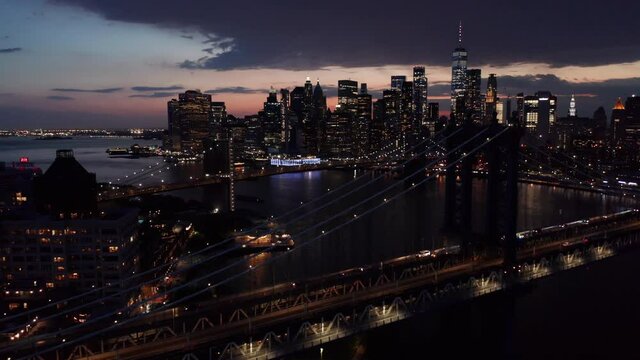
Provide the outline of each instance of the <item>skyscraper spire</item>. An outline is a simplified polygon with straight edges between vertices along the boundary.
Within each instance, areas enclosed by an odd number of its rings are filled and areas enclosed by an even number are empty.
[[[463,27],[462,22],[460,19],[459,25],[458,38],[458,42],[460,46],[462,46],[463,34]]]

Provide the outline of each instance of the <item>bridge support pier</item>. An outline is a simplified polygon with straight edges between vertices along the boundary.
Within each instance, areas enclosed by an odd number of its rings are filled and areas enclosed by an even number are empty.
[[[460,237],[461,250],[468,255],[477,251],[496,254],[502,246],[506,266],[515,263],[516,234],[517,228],[518,174],[518,157],[521,129],[517,126],[505,127],[494,122],[487,126],[465,122],[459,132],[447,139],[448,165],[457,164],[456,166],[450,166],[446,169],[444,230],[449,233],[457,233]],[[486,194],[484,212],[484,232],[478,236],[472,233],[473,215],[472,211],[473,191],[473,167],[478,153],[483,153],[487,167]],[[448,134],[454,134],[457,127],[453,124],[449,124]],[[479,132],[486,132],[486,136],[474,138]]]

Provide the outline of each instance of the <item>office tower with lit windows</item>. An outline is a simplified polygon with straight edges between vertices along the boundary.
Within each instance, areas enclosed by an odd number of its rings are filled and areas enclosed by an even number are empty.
[[[358,85],[357,81],[349,80],[338,80],[338,103],[341,109],[350,111],[355,112],[357,101],[358,89]]]
[[[189,90],[184,93],[180,94],[178,99],[173,99],[168,102],[169,132],[170,146],[173,151],[181,151],[195,154],[200,153],[203,149],[203,140],[212,135],[212,108],[211,95],[202,93],[196,90]]]
[[[392,75],[391,78],[391,89],[395,89],[401,91],[404,83],[407,80],[405,75]]]
[[[498,124],[504,124],[506,123],[505,116],[505,106],[503,101],[499,98],[497,98],[495,104],[495,111],[496,119]]]
[[[428,103],[428,109],[429,123],[433,125],[433,129],[429,128],[430,133],[433,134],[436,130],[436,124],[438,123],[440,115],[439,112],[439,103],[437,102],[432,102]]]
[[[486,93],[485,100],[485,123],[489,123],[494,117],[494,113],[498,113],[498,109],[499,103],[497,81],[496,74],[490,74],[487,83]],[[498,122],[502,123],[504,120],[500,114],[498,116]]]
[[[296,118],[290,109],[290,93],[288,89],[282,88],[280,91],[280,99],[282,114],[282,131],[283,151],[289,154],[293,152],[296,152],[294,143],[292,143],[292,133],[295,133],[294,125],[296,121]]]
[[[264,138],[263,142],[268,154],[278,154],[282,152],[283,148],[283,143],[282,134],[283,130],[282,125],[283,120],[282,117],[282,103],[277,98],[277,93],[275,89],[271,88],[266,102],[263,103],[262,122],[263,134]]]
[[[261,115],[250,115],[244,117],[244,123],[246,127],[246,137],[244,143],[244,151],[243,151],[245,159],[256,159],[265,156],[264,143],[263,145],[264,135],[262,126]]]
[[[409,81],[404,81],[400,90],[400,130],[401,138],[405,141],[411,141],[420,130],[419,128],[415,130],[414,126],[418,126],[413,120],[413,82]]]
[[[227,114],[225,102],[211,102],[211,121],[210,125],[211,137],[216,140],[226,140],[228,137],[228,133]]]
[[[353,156],[357,158],[365,156],[369,153],[370,128],[372,120],[372,96],[367,93],[367,88],[365,83],[363,83],[359,92],[357,102],[357,110],[355,119],[352,126],[353,140]]]
[[[310,134],[309,137],[306,155],[317,155],[319,152],[322,145],[322,140],[325,136],[324,132],[326,127],[325,124],[328,114],[328,110],[326,100],[323,89],[318,80],[313,90],[312,101],[312,105],[309,116],[315,130],[315,139]]]
[[[576,104],[575,95],[572,94],[569,107],[568,114],[569,117],[577,117],[577,111]]]
[[[384,123],[383,140],[385,144],[398,140],[400,138],[401,130],[400,121],[401,115],[400,110],[401,96],[401,92],[393,89],[383,90],[383,98],[385,106],[384,113]]]
[[[615,145],[619,144],[624,138],[625,131],[626,115],[625,107],[622,102],[620,97],[618,99],[612,110],[611,119],[611,130],[610,128],[612,143]]]
[[[347,109],[337,108],[334,112],[328,115],[326,121],[323,132],[324,134],[322,145],[322,155],[327,158],[334,159],[343,159],[353,157],[352,151],[353,141],[352,120],[353,122],[354,117],[353,113]]]
[[[373,113],[372,120],[369,132],[369,136],[370,146],[369,144],[370,153],[377,156],[382,148],[385,141],[385,129],[386,101],[383,97],[382,99],[377,99],[373,104]]]
[[[456,122],[460,123],[464,121],[466,110],[466,91],[467,81],[466,79],[467,73],[468,51],[463,47],[462,36],[462,23],[460,23],[458,34],[458,45],[452,53],[452,70],[451,93],[451,118]]]
[[[466,75],[466,86],[465,84],[466,94],[465,100],[466,102],[465,107],[473,122],[481,122],[483,111],[483,100],[481,92],[481,69],[468,69]]]
[[[634,95],[627,98],[625,102],[625,116],[626,118],[624,126],[625,130],[625,140],[630,144],[640,144],[640,97]]]
[[[524,97],[525,99],[524,93],[518,93],[516,96],[516,116],[515,118],[519,125],[525,127],[526,127],[525,119],[524,104]]]
[[[430,131],[434,124],[429,123],[428,112],[428,80],[426,76],[425,68],[422,66],[415,66],[413,69],[413,119],[412,128],[415,135],[419,134],[423,126],[426,126]]]
[[[550,127],[554,125],[556,121],[556,116],[557,98],[548,91],[538,91],[535,95],[524,97],[524,106],[523,110],[526,129],[531,133],[544,140],[548,139],[550,132]]]

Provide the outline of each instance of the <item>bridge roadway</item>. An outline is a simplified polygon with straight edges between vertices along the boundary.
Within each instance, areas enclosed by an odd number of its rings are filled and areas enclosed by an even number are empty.
[[[132,185],[128,187],[123,187],[114,184],[115,189],[101,192],[98,196],[98,201],[107,201],[165,192],[182,189],[193,188],[222,183],[228,181],[229,177],[224,175],[213,175],[186,181],[142,187],[136,187]],[[381,166],[380,162],[359,162],[334,161],[316,165],[302,165],[290,167],[283,167],[269,166],[259,169],[254,169],[244,172],[234,173],[234,181],[250,180],[268,176],[283,174],[322,170],[349,168],[372,168],[376,166]],[[598,193],[618,195],[626,195],[631,194],[635,199],[638,189],[620,186],[615,187],[602,185],[586,181],[579,183],[568,181],[563,181],[533,174],[524,174],[518,178],[520,182],[564,188]],[[482,173],[475,176],[483,177]]]
[[[142,359],[197,348],[206,344],[217,344],[265,329],[278,328],[340,309],[350,308],[379,299],[390,298],[421,288],[434,287],[471,276],[476,276],[501,269],[502,260],[499,256],[464,258],[457,256],[437,257],[410,255],[365,268],[356,268],[312,279],[303,284],[286,283],[199,303],[196,307],[190,304],[187,311],[171,309],[155,315],[146,321],[133,324],[119,330],[120,335],[96,344],[87,344],[92,353],[85,352],[82,359]],[[564,231],[522,246],[518,252],[519,262],[552,254],[569,251],[576,247],[594,244],[605,239],[640,230],[640,218],[636,215],[631,218],[593,227],[584,227],[570,234]],[[404,276],[408,272],[418,272],[417,276]]]
[[[225,175],[212,175],[187,181],[183,181],[174,183],[160,184],[144,187],[119,187],[118,184],[111,185],[117,189],[101,192],[98,197],[98,201],[106,201],[177,190],[204,186],[222,183],[229,180],[229,176]],[[283,174],[322,170],[361,167],[368,167],[379,163],[374,163],[370,161],[364,162],[339,161],[335,160],[315,165],[304,165],[284,167],[271,166],[271,165],[258,169],[251,169],[247,171],[237,172],[234,175],[234,181],[238,181],[254,179],[261,177]]]

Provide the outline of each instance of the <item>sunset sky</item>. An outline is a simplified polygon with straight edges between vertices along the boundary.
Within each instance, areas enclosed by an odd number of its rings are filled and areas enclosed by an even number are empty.
[[[375,97],[389,85],[390,75],[411,75],[412,65],[425,65],[429,80],[429,99],[440,101],[441,109],[449,108],[450,55],[456,43],[458,21],[464,24],[464,44],[469,52],[469,68],[482,68],[483,80],[491,73],[497,73],[500,96],[547,89],[559,96],[561,116],[566,113],[571,93],[576,93],[579,116],[590,116],[599,105],[610,111],[616,98],[640,93],[640,31],[636,19],[640,10],[639,2],[586,0],[578,2],[538,0],[534,2],[492,0],[426,1],[336,0],[314,1],[269,1],[63,0],[0,0],[0,128],[59,127],[166,127],[166,101],[188,88],[211,92],[215,100],[226,102],[229,113],[240,116],[259,111],[270,87],[278,88],[301,85],[307,76],[319,80],[328,93],[330,106],[334,105],[338,79],[351,79],[367,83]]]

